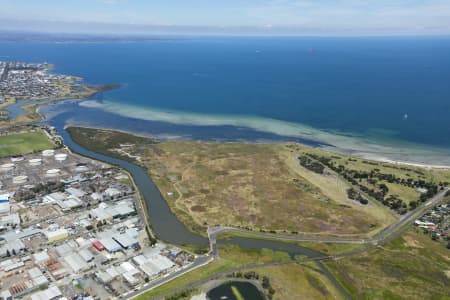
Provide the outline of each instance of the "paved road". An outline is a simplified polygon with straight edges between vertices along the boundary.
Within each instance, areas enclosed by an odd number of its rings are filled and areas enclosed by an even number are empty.
[[[319,261],[346,257],[367,252],[385,244],[400,234],[405,230],[418,218],[425,214],[429,210],[441,203],[446,193],[449,189],[447,188],[414,210],[405,215],[396,223],[387,228],[376,236],[370,239],[348,239],[312,237],[287,236],[267,233],[255,232],[237,228],[220,226],[212,227],[208,228],[208,235],[210,243],[210,253],[205,256],[200,256],[196,258],[193,264],[186,268],[152,282],[138,290],[125,295],[124,299],[130,299],[146,292],[156,287],[164,284],[192,270],[208,263],[218,258],[217,237],[220,233],[231,232],[249,234],[257,237],[278,239],[280,240],[301,241],[321,243],[342,243],[365,244],[369,246],[335,255],[328,255],[312,258],[306,258],[301,262],[314,261]],[[212,275],[208,277],[170,292],[171,294],[180,291],[192,288],[200,285],[212,279],[236,272],[263,266],[290,264],[292,261],[282,262],[263,264],[254,264],[231,269],[218,273]]]
[[[210,254],[206,256],[200,256],[196,257],[193,263],[186,267],[176,272],[168,274],[167,276],[158,279],[151,282],[146,285],[142,286],[141,288],[136,291],[129,292],[128,294],[123,295],[123,299],[131,299],[148,291],[166,283],[193,270],[197,268],[207,264],[214,259]]]
[[[374,237],[369,239],[343,238],[304,237],[300,236],[291,236],[251,231],[237,228],[221,226],[211,227],[208,230],[208,235],[210,240],[211,252],[212,256],[217,256],[217,251],[216,240],[218,235],[222,233],[231,232],[247,234],[257,237],[278,239],[283,240],[305,242],[328,243],[339,243],[362,244],[370,244],[377,245],[383,243],[387,240],[390,240],[404,230],[418,218],[437,205],[441,203],[446,193],[449,189],[445,189],[432,198],[415,209],[404,215],[397,223],[393,224]]]

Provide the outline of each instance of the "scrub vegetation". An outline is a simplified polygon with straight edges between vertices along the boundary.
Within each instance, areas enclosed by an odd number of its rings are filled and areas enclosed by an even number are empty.
[[[364,160],[296,144],[262,144],[173,141],[160,142],[141,137],[104,130],[72,128],[68,130],[76,142],[89,149],[128,160],[146,167],[172,209],[191,230],[204,233],[206,226],[218,224],[236,226],[253,230],[295,235],[305,232],[312,234],[324,233],[334,236],[366,236],[374,234],[397,220],[402,211],[382,202],[391,196],[402,200],[399,207],[409,210],[412,202],[419,204],[450,181],[450,171]],[[386,245],[366,253],[327,261],[326,266],[354,299],[450,299],[450,262],[447,249],[428,237],[411,229]],[[292,261],[288,254],[265,249],[257,250],[246,250],[230,245],[219,245],[220,258],[212,262],[138,297],[138,299],[149,299],[197,288],[211,279],[224,277],[234,272],[254,272],[268,279],[274,291],[272,299],[339,299],[342,295],[318,263],[310,262]],[[330,254],[347,252],[360,246],[300,243],[305,246]],[[380,191],[384,192],[382,201],[373,196]],[[223,234],[223,239],[235,234]],[[373,174],[366,177],[359,174]],[[244,270],[238,269],[252,265]]]
[[[112,131],[80,128],[68,128],[75,141],[92,150],[135,162],[146,167],[174,213],[193,231],[204,234],[207,226],[214,225],[228,225],[253,230],[289,234],[315,234],[335,236],[370,236],[396,221],[395,215],[382,205],[364,205],[347,197],[347,191],[352,185],[335,174],[318,174],[300,165],[297,152],[286,144],[219,143],[184,141],[167,141],[157,142],[147,138]]]
[[[426,236],[412,229],[382,248],[371,251],[364,254],[326,262],[331,272],[338,278],[341,283],[355,299],[450,299],[450,265],[449,250]]]

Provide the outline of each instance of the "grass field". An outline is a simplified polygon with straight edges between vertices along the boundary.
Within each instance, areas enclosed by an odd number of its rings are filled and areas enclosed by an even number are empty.
[[[172,207],[188,213],[198,225],[229,224],[235,226],[247,227],[257,230],[266,230],[341,233],[355,234],[370,230],[366,220],[371,217],[356,210],[349,209],[345,212],[339,204],[327,198],[322,191],[305,179],[292,172],[277,155],[278,145],[197,143],[193,142],[165,142],[157,145],[159,153],[151,152],[147,153],[149,169],[164,194],[174,193],[175,197],[166,197]]]
[[[407,181],[416,182],[420,181],[427,184],[432,183],[438,185],[446,183],[450,183],[450,170],[446,169],[438,169],[382,162],[353,157],[296,144],[290,144],[286,146],[290,153],[298,156],[305,155],[314,155],[329,159],[332,165],[337,166],[341,166],[345,169],[344,173],[350,174],[352,177],[354,173],[364,174],[379,174],[384,177],[386,175],[395,177],[399,181],[390,182],[376,175],[366,179],[355,177],[354,178],[358,184],[370,190],[377,192],[381,191],[380,185],[387,185],[387,192],[384,197],[386,199],[390,198],[399,199],[404,205],[404,209],[397,209],[397,212],[403,211],[404,214],[412,202],[418,203],[421,195],[416,185],[408,185]],[[341,177],[327,168],[327,176],[315,173],[306,169],[302,172],[307,172],[314,173],[307,177],[314,180],[319,184],[326,185],[330,188],[326,190],[331,191],[341,199],[346,197],[343,193],[350,186],[348,181],[346,187],[338,186],[331,181],[335,177]],[[382,202],[376,201],[375,205]]]
[[[45,133],[41,131],[36,131],[38,132],[21,133],[4,136],[0,136],[0,157],[9,156],[19,154],[24,154],[42,150],[54,148],[54,144],[50,141]]]
[[[256,272],[261,276],[267,276],[270,280],[272,287],[276,290],[273,299],[276,300],[319,299],[344,299],[336,288],[322,272],[315,263],[309,263],[305,265],[291,264],[279,266],[272,266],[256,268],[252,270]]]
[[[400,237],[386,245],[383,249],[379,249],[360,255],[326,263],[329,268],[356,299],[450,299],[450,261],[449,250],[438,243],[433,241],[428,237],[411,229]]]

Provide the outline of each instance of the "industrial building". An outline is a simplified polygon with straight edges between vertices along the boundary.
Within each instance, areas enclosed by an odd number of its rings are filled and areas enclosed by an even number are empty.
[[[56,286],[53,286],[43,291],[38,292],[32,295],[31,296],[31,300],[48,300],[59,299],[62,295],[62,293],[60,289]]]
[[[0,246],[0,258],[3,257],[13,256],[17,255],[22,252],[25,248],[25,246],[22,241],[18,239],[19,240],[15,240],[7,242],[4,244]]]
[[[70,254],[65,256],[64,259],[65,261],[73,271],[75,273],[77,273],[83,270],[85,270],[89,267],[85,260],[77,253],[72,253]]]
[[[82,202],[78,197],[73,195],[69,195],[69,196],[61,192],[56,192],[45,196],[43,200],[44,202],[53,203],[57,204],[63,211],[66,211],[77,208],[82,206]]]
[[[50,259],[50,257],[47,252],[48,251],[42,251],[33,254],[33,258],[36,264],[40,265],[43,264]]]
[[[53,231],[45,231],[44,233],[47,238],[48,242],[50,243],[66,239],[69,235],[67,230],[63,228],[58,229]]]
[[[2,215],[6,215],[10,214],[10,204],[9,202],[10,198],[10,194],[8,193],[4,194],[0,194],[0,216]]]
[[[115,241],[111,238],[103,238],[98,241],[103,247],[104,249],[110,253],[114,253],[119,251],[122,250],[122,247]]]
[[[120,268],[123,270],[122,275],[126,281],[129,285],[134,286],[138,284],[139,283],[139,279],[137,277],[138,274],[140,274],[140,271],[134,266],[129,262],[124,262],[120,264]]]
[[[48,285],[48,280],[39,269],[35,267],[27,271],[27,275],[25,280],[17,282],[8,289],[3,291],[0,295],[3,299],[13,299],[25,295]]]
[[[171,260],[166,257],[159,254],[146,254],[144,255],[139,255],[134,257],[133,260],[146,275],[151,278],[161,274],[165,272],[175,266],[175,265]]]
[[[165,256],[170,252],[166,246],[149,248],[145,247],[148,240],[143,221],[136,211],[136,202],[133,186],[120,180],[128,177],[119,170],[69,153],[57,156],[64,160],[56,161],[56,155],[64,150],[51,150],[36,154],[26,154],[24,160],[11,163],[8,159],[0,159],[1,188],[6,192],[0,192],[0,268],[0,296],[9,299],[20,298],[29,300],[78,299],[106,299],[123,295],[130,291],[130,287],[135,287],[153,278],[175,271],[175,263]],[[46,170],[58,170],[56,177],[48,178]],[[43,195],[46,190],[61,191]],[[185,259],[179,266],[189,263],[190,259]],[[39,186],[37,193],[30,187]],[[97,280],[92,280],[91,274],[96,276]],[[14,193],[6,193],[14,189]]]
[[[119,218],[125,218],[130,216],[136,214],[136,212],[131,201],[132,200],[123,200],[113,206],[109,206],[109,205],[105,203],[101,203],[98,207],[90,211],[92,217],[101,222],[105,221],[110,222],[114,219]]]
[[[112,237],[113,239],[125,249],[129,249],[135,247],[139,245],[139,243],[137,239],[132,237],[126,233],[122,234],[118,234]]]

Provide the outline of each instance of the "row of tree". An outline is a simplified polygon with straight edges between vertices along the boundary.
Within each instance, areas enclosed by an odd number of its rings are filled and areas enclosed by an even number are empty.
[[[350,189],[347,189],[347,197],[350,199],[357,201],[359,201],[361,204],[366,205],[368,204],[368,200],[361,195],[362,194],[358,192],[352,188],[348,188]]]
[[[309,158],[309,157],[302,155],[304,156],[299,156],[298,158],[300,165],[301,165],[307,169],[319,174],[323,174],[325,167],[320,163],[316,161]]]
[[[305,155],[300,156],[299,159],[301,165],[311,170],[315,170],[322,175],[324,167],[328,167],[340,175],[351,184],[358,187],[360,191],[366,194],[401,214],[405,213],[410,209],[416,208],[419,204],[436,195],[441,190],[449,184],[448,182],[439,182],[438,184],[420,179],[415,180],[411,178],[401,178],[393,174],[382,173],[377,167],[369,171],[349,169],[343,165],[335,163],[330,157],[322,156],[310,153],[305,153]],[[381,181],[401,185],[412,188],[420,188],[425,191],[420,195],[419,202],[415,201],[411,201],[409,206],[401,199],[397,196],[391,195],[387,196],[390,188],[384,183],[377,183]],[[347,192],[348,198],[359,201],[363,204],[367,204],[366,199],[358,192],[350,188]],[[372,186],[372,188],[363,183],[363,179]],[[323,168],[317,167],[317,164],[321,164]]]

